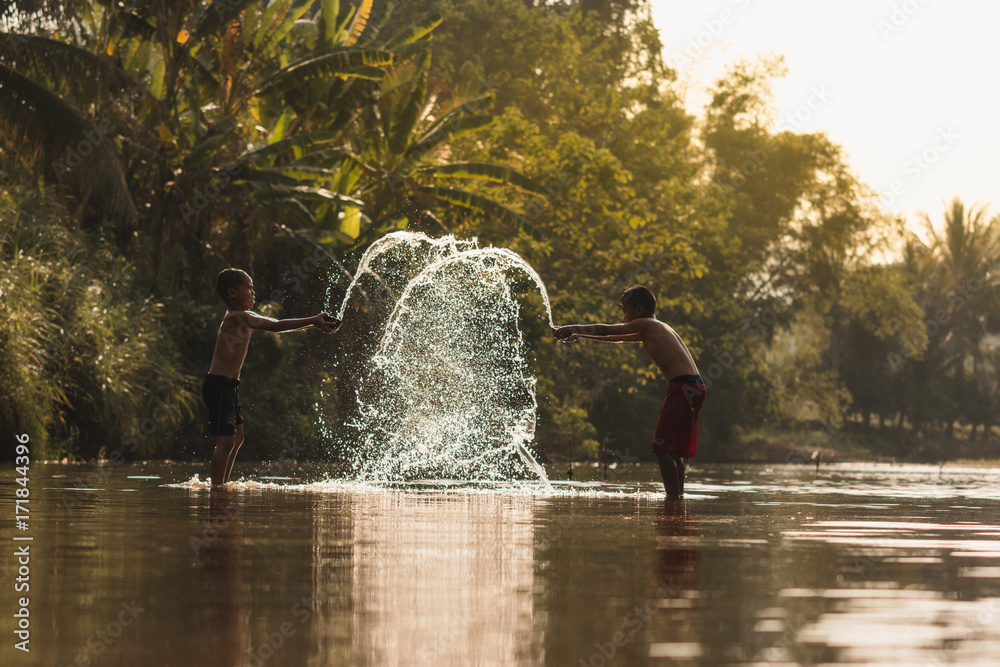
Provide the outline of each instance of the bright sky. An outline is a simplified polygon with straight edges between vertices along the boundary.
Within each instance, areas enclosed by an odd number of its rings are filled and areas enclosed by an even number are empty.
[[[832,140],[844,147],[850,164],[863,181],[884,194],[886,209],[904,214],[912,223],[918,210],[928,212],[939,227],[945,202],[958,195],[967,203],[989,203],[991,213],[1000,213],[1000,42],[995,33],[1000,21],[1000,3],[995,0],[752,0],[651,0],[655,20],[665,46],[665,59],[692,83],[688,93],[688,108],[701,108],[707,99],[703,91],[724,71],[726,65],[744,56],[773,52],[784,56],[789,74],[775,85],[779,129],[789,127],[801,132],[825,131]]]

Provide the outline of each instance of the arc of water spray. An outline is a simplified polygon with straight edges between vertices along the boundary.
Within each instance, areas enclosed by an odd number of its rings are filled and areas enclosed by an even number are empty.
[[[539,275],[525,260],[515,253],[507,249],[491,247],[481,249],[477,248],[460,252],[437,261],[424,268],[407,286],[395,305],[389,317],[389,323],[396,320],[398,312],[405,302],[413,288],[430,282],[434,274],[450,265],[490,256],[495,256],[508,260],[523,270],[535,283],[542,295],[550,327],[555,328],[552,317],[551,307],[545,286]],[[378,348],[378,354],[382,354],[394,329],[388,326]]]
[[[537,272],[521,257],[508,249],[489,247],[480,249],[476,248],[457,252],[425,267],[407,286],[395,305],[389,317],[387,327],[379,346],[376,356],[382,356],[396,329],[392,324],[396,321],[400,310],[415,287],[429,283],[436,273],[452,265],[462,262],[470,262],[492,256],[508,261],[525,272],[535,283],[542,296],[550,326],[555,329],[550,304],[545,286]],[[521,437],[515,440],[515,448],[527,467],[538,475],[548,491],[554,491],[543,468],[524,445]],[[533,438],[536,430],[537,396],[532,385],[530,393],[533,403],[532,417],[529,431],[523,435],[528,439]]]
[[[396,246],[404,244],[416,245],[418,243],[425,243],[432,246],[449,248],[453,254],[459,253],[458,246],[474,245],[475,241],[458,241],[452,236],[435,239],[420,232],[397,231],[385,235],[374,242],[364,252],[353,277],[343,297],[342,302],[337,312],[336,319],[342,320],[350,296],[363,274],[368,273],[375,275],[370,269],[371,263],[375,258]]]
[[[433,247],[447,248],[449,254],[424,268],[407,286],[397,302],[389,318],[389,324],[380,342],[377,357],[382,355],[394,329],[390,324],[396,320],[399,310],[414,287],[427,281],[438,271],[454,263],[492,256],[506,260],[524,271],[535,283],[543,298],[549,325],[555,329],[550,304],[545,286],[537,272],[522,258],[510,250],[490,247],[482,249],[478,248],[475,240],[459,241],[452,236],[435,239],[419,232],[398,231],[387,234],[374,242],[365,250],[338,309],[336,319],[342,320],[348,301],[362,275],[369,273],[377,276],[370,268],[373,261],[380,255],[401,244],[425,243]],[[532,419],[529,426],[515,442],[515,448],[527,467],[538,475],[548,491],[553,491],[544,470],[524,445],[523,440],[533,437],[536,429],[537,399],[533,386],[530,392],[533,402]]]

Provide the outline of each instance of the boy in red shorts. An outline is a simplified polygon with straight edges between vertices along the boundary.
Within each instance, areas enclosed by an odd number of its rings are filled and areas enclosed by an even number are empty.
[[[685,459],[695,457],[697,441],[697,418],[706,395],[706,388],[691,354],[681,338],[674,329],[654,317],[656,301],[651,291],[643,286],[634,286],[625,291],[620,300],[624,324],[573,325],[560,327],[554,331],[556,338],[564,342],[570,342],[578,338],[586,338],[609,342],[642,342],[647,353],[668,380],[668,390],[659,414],[653,441],[653,451],[658,460],[668,498],[675,499],[682,497],[685,471]]]

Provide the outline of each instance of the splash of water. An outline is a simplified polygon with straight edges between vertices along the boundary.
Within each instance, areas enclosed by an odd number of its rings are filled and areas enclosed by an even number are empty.
[[[405,287],[412,278],[412,270],[418,271],[425,265],[446,256],[458,253],[462,250],[476,247],[476,241],[458,240],[451,236],[434,239],[422,233],[399,231],[387,234],[371,244],[363,254],[353,277],[343,297],[342,302],[337,312],[336,318],[342,320],[349,300],[362,278],[366,276],[370,277],[384,288],[398,292]],[[328,301],[332,300],[333,282],[327,289]]]
[[[337,315],[342,315],[362,276],[370,275],[391,292],[405,281],[357,393],[358,417],[352,442],[358,479],[374,481],[396,481],[421,477],[500,480],[536,475],[551,489],[544,471],[529,451],[536,425],[535,379],[530,370],[519,322],[521,314],[515,287],[527,278],[541,294],[550,326],[553,320],[545,286],[534,269],[510,249],[478,248],[476,241],[459,241],[450,236],[435,240],[420,234],[397,232],[378,240],[363,256]]]

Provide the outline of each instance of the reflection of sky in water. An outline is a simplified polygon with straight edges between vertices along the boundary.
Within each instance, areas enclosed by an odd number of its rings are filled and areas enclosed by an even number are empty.
[[[1000,591],[989,586],[980,591],[985,597],[963,600],[960,592],[937,590],[933,574],[926,581],[903,586],[897,581],[868,578],[851,587],[826,589],[785,588],[779,592],[779,599],[807,599],[822,610],[820,616],[797,631],[797,644],[836,649],[838,662],[872,665],[929,664],[998,665],[1000,640]],[[1000,553],[1000,526],[965,521],[947,524],[928,521],[820,521],[803,524],[802,529],[782,531],[782,539],[848,547],[854,555],[857,571],[884,569],[902,563],[939,573],[948,558],[984,559],[976,562],[992,563]],[[947,567],[948,573],[958,578],[998,579],[1000,573],[998,566]],[[762,631],[784,632],[784,626],[779,623]]]
[[[811,466],[773,466],[762,469],[753,467],[728,467],[719,474],[714,470],[705,475],[700,483],[691,483],[692,491],[713,493],[735,490],[758,493],[837,494],[853,496],[876,496],[884,498],[931,499],[962,497],[981,499],[1000,499],[1000,469],[971,467],[870,464],[833,464],[822,466],[821,474],[813,474]]]

